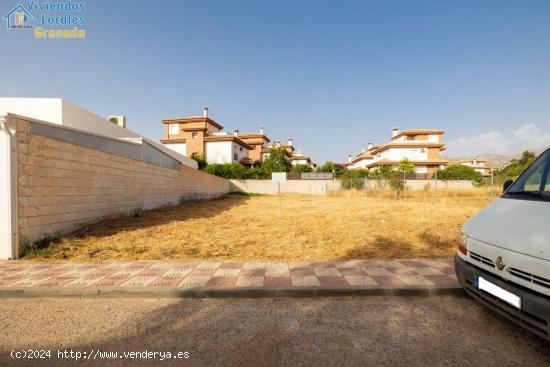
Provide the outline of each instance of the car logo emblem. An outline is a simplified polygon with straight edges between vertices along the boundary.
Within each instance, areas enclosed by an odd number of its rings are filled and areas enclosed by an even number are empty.
[[[504,262],[501,256],[498,256],[496,259],[495,263],[497,267],[499,270],[503,270],[505,266]]]

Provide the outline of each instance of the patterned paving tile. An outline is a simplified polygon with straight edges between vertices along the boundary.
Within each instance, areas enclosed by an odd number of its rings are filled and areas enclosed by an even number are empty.
[[[235,285],[237,287],[262,287],[264,284],[264,277],[262,276],[252,276],[242,275],[237,278]]]
[[[178,285],[178,287],[191,288],[200,287],[204,287],[208,283],[211,278],[210,276],[192,276],[190,275],[183,279]]]
[[[206,276],[211,277],[216,273],[217,269],[200,269],[194,268],[189,274],[189,276]]]
[[[420,275],[445,275],[445,274],[438,270],[434,268],[430,267],[411,267],[410,269]]]
[[[207,270],[218,269],[222,264],[222,262],[212,262],[208,261],[206,262],[202,262],[198,264],[195,268],[195,269],[202,270]]]
[[[128,280],[128,278],[120,277],[113,278],[111,277],[106,277],[108,278],[103,278],[97,281],[90,284],[90,286],[97,287],[113,287],[118,286]]]
[[[291,276],[291,280],[292,286],[299,287],[319,287],[320,283],[317,277],[315,276]]]
[[[146,287],[156,279],[159,277],[153,276],[137,276],[131,278],[125,282],[120,285],[120,286],[125,287]]]
[[[426,265],[423,262],[415,260],[401,260],[398,262],[408,267],[422,267]]]
[[[85,287],[89,286],[100,279],[101,278],[79,278],[71,281],[64,285],[64,287]]]
[[[317,278],[319,282],[322,287],[348,287],[350,286],[346,279],[344,277],[340,276],[336,277],[330,276],[318,276]]]
[[[315,275],[319,276],[318,277],[322,276],[327,277],[341,277],[342,275],[338,269],[334,267],[328,267],[326,268],[314,268]]]
[[[224,268],[220,268],[215,272],[214,277],[229,278],[234,278],[238,277],[241,270],[239,269],[234,269],[230,268],[226,269]]]
[[[376,262],[380,265],[379,266],[387,268],[396,268],[403,267],[403,264],[396,260],[391,260],[387,261],[378,261]]]
[[[449,286],[454,285],[458,285],[458,282],[455,276],[443,275],[424,275],[425,278],[433,282],[434,284],[439,285]]]
[[[293,286],[291,280],[290,276],[286,277],[269,277],[267,275],[264,279],[264,287],[275,288],[285,288]]]
[[[434,286],[453,286],[457,284],[452,260],[413,259],[403,260],[346,260],[308,261],[253,261],[247,262],[231,260],[223,261],[178,260],[168,261],[114,261],[83,263],[64,262],[46,263],[39,263],[16,261],[0,262],[0,287],[54,287],[58,286],[71,287],[177,287],[193,288],[209,286],[216,287],[271,287],[276,288],[299,287],[377,287]]]
[[[243,265],[246,265],[242,262],[226,261],[225,261],[220,265],[220,269],[239,269],[243,268]]]
[[[412,269],[408,267],[393,267],[386,270],[388,270],[395,275],[417,275],[417,273]]]
[[[49,278],[39,283],[34,285],[34,286],[43,287],[61,287],[74,280],[74,278]]]
[[[267,264],[265,261],[252,261],[254,262],[250,262],[244,263],[243,268],[244,269],[257,269],[255,270],[261,269],[265,269]]]
[[[290,271],[290,275],[291,277],[296,276],[316,276],[315,271],[311,268],[302,268],[300,269],[294,269]]]
[[[265,268],[249,268],[245,269],[243,268],[240,272],[240,274],[238,275],[245,276],[259,276],[264,277],[266,272]]]
[[[189,268],[185,269],[186,268],[180,269],[160,269],[166,272],[162,273],[162,277],[175,278],[183,278],[191,273],[193,269]]]
[[[49,279],[51,277],[34,276],[30,276],[28,277],[22,278],[15,282],[9,283],[11,284],[5,284],[11,287],[32,287],[36,286],[40,283],[45,281]]]
[[[266,264],[265,275],[267,277],[289,276],[290,276],[290,268],[288,264],[284,263],[272,263],[270,264]]]
[[[154,287],[175,287],[179,285],[184,279],[183,277],[158,277],[160,278],[156,278],[153,282],[149,284],[149,286]]]
[[[387,269],[383,267],[374,267],[372,268],[364,268],[364,271],[367,275],[372,276],[393,276],[394,274]]]
[[[396,277],[392,276],[372,276],[372,279],[381,287],[401,287],[407,285],[403,281]]]
[[[343,268],[345,269],[341,269],[337,270],[341,273],[342,276],[364,276],[367,274],[366,273],[363,269],[359,268]]]
[[[352,286],[357,287],[370,286],[374,286],[378,285],[376,281],[371,277],[367,276],[361,276],[349,275],[351,276],[346,276],[344,277],[351,287]]]
[[[453,266],[453,262],[452,261],[432,260],[421,260],[421,261],[425,266],[432,267],[444,267]]]
[[[334,261],[335,266],[340,269],[341,269],[350,268],[348,269],[356,268],[360,262],[361,261],[355,260],[348,260],[346,261]]]
[[[421,286],[433,286],[434,284],[432,281],[420,275],[399,275],[398,278],[406,284],[408,285]]]
[[[237,279],[237,277],[212,277],[207,284],[207,286],[212,287],[234,287]]]

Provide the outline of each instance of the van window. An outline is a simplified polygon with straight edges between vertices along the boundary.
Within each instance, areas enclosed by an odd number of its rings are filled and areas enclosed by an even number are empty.
[[[547,150],[521,175],[505,193],[505,197],[535,199],[550,200],[550,150]]]

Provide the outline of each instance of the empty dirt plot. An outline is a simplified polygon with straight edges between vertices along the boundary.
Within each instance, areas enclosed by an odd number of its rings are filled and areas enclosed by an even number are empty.
[[[24,258],[61,259],[147,259],[206,258],[251,260],[286,259],[291,260],[302,259],[306,260],[341,258],[352,259],[450,257],[455,251],[460,228],[466,220],[491,201],[491,196],[485,190],[473,189],[465,191],[442,191],[435,196],[429,192],[408,193],[403,199],[396,199],[392,193],[383,192],[366,195],[350,192],[332,196],[245,196],[231,195],[216,201],[186,203],[173,207],[160,209],[134,216],[107,221],[86,227],[73,235],[28,249]]]

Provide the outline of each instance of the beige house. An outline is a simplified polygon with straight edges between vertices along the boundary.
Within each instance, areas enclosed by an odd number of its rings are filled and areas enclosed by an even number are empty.
[[[482,176],[486,177],[491,176],[491,167],[487,166],[487,161],[482,159],[472,158],[473,159],[465,160],[461,160],[459,163],[463,165],[471,167],[478,172],[482,174]]]
[[[233,134],[223,131],[223,126],[212,119],[208,117],[208,108],[204,107],[202,116],[196,116],[169,118],[161,120],[164,125],[164,136],[161,142],[167,147],[187,157],[199,156],[204,159],[209,163],[225,164],[226,163],[240,163],[247,164],[249,159],[249,152],[255,148],[240,138],[238,130],[234,130]]]
[[[263,127],[260,127],[259,133],[247,133],[239,134],[239,138],[251,146],[253,148],[249,152],[248,158],[242,161],[241,164],[248,166],[260,166],[266,157],[263,154],[264,150],[267,150],[270,140],[264,133]]]
[[[400,131],[396,128],[392,128],[392,137],[388,143],[375,145],[371,143],[353,158],[349,156],[349,169],[355,169],[359,168],[368,169],[375,169],[382,166],[397,166],[402,159],[407,159],[413,163],[415,167],[415,173],[421,174],[432,175],[436,170],[441,169],[448,165],[449,161],[441,157],[441,152],[446,149],[443,140],[444,130],[424,129],[417,128]]]

